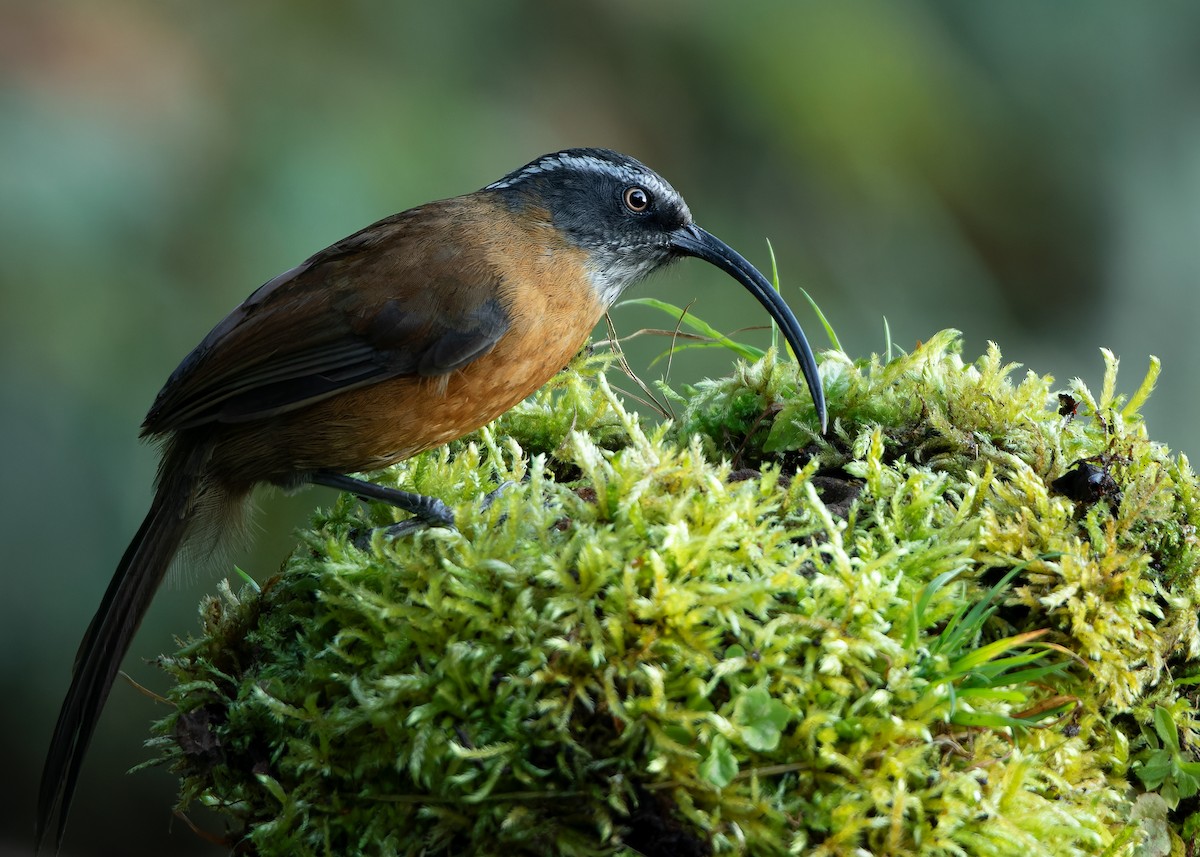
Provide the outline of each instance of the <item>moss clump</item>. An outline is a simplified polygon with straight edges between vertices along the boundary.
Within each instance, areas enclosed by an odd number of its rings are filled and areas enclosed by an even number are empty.
[[[174,713],[156,727],[163,756],[183,775],[182,806],[200,800],[228,815],[240,852],[265,855],[436,854],[1167,855],[1193,832],[1196,804],[1194,662],[1197,656],[1197,483],[1186,461],[1147,439],[1137,413],[1154,373],[1128,403],[1115,396],[1115,359],[1098,398],[1076,380],[1059,399],[1050,378],[1029,374],[1015,384],[996,347],[968,366],[951,331],[894,360],[857,363],[831,352],[822,366],[835,427],[824,440],[813,431],[812,407],[792,365],[767,358],[689,392],[677,423],[646,431],[610,391],[596,360],[582,362],[486,431],[379,476],[455,503],[459,526],[355,547],[355,537],[394,513],[343,499],[304,536],[306,544],[262,590],[223,591],[203,607],[204,635],[162,663],[177,679]],[[478,499],[504,478],[515,483],[485,509]]]

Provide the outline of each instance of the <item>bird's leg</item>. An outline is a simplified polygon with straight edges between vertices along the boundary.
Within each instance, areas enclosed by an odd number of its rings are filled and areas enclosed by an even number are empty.
[[[454,528],[454,514],[440,499],[398,489],[382,486],[341,474],[328,471],[317,471],[308,478],[310,482],[354,494],[363,499],[383,502],[413,514],[420,524]],[[415,520],[402,522],[412,528],[419,523]],[[389,534],[395,528],[388,527]]]
[[[382,528],[384,536],[391,538],[398,538],[423,527],[431,523],[419,517],[416,517]],[[488,509],[492,504],[503,492],[514,484],[509,480],[505,480],[494,489],[483,497],[479,507],[481,511]],[[369,533],[355,540],[355,545],[365,549],[369,541]],[[508,515],[502,515],[498,521],[498,525],[503,523]],[[432,500],[421,495],[411,495],[424,500]],[[433,499],[434,504],[441,502]]]
[[[499,496],[506,490],[515,484],[510,480],[504,480],[493,490],[484,496],[483,500],[480,505],[481,511],[486,511]],[[506,516],[502,516],[499,522],[503,522]]]
[[[318,471],[309,478],[310,482],[350,493],[363,499],[383,502],[414,514],[413,518],[382,528],[384,535],[390,538],[399,537],[426,526],[443,526],[453,528],[455,524],[453,512],[439,499],[399,489],[383,486],[330,471]],[[481,509],[486,510],[500,494],[512,485],[511,481],[505,480],[483,498]],[[369,542],[369,532],[355,537],[354,544],[364,549]]]

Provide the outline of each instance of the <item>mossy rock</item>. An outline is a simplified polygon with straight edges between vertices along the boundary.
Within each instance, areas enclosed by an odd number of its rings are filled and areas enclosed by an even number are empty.
[[[1195,706],[1200,502],[1188,462],[1148,439],[1138,414],[1158,367],[1128,402],[1115,394],[1116,362],[1110,354],[1101,395],[1030,373],[1016,382],[994,346],[973,365],[960,360],[958,335],[948,330],[895,360],[856,363],[832,351],[821,365],[834,427],[818,438],[811,403],[792,363],[767,358],[674,398],[678,420],[646,430],[609,389],[602,360],[587,358],[479,435],[399,465],[376,478],[444,498],[456,507],[458,531],[432,527],[398,539],[362,535],[394,520],[392,509],[344,499],[317,520],[279,576],[235,595],[227,585],[203,607],[203,635],[162,663],[176,677],[175,712],[157,726],[156,746],[183,779],[181,806],[200,801],[227,816],[236,853],[264,855],[776,855],[1167,855],[1194,846],[1199,776]],[[503,479],[513,483],[488,506],[480,500]]]

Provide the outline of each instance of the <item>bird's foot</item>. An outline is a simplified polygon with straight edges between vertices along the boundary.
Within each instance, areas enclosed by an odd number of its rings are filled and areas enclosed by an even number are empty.
[[[377,485],[340,474],[318,473],[312,477],[312,482],[352,493],[361,498],[384,502],[411,513],[413,517],[391,525],[352,534],[351,539],[353,544],[360,549],[368,548],[377,529],[385,538],[392,539],[402,537],[429,526],[438,526],[455,529],[455,519],[453,511],[440,499],[398,489]],[[483,497],[480,506],[481,511],[488,509],[499,495],[514,483],[507,480]],[[501,524],[506,516],[501,516]]]

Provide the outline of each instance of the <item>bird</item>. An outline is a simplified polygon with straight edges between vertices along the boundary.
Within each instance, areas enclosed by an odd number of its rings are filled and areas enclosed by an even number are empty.
[[[685,257],[701,258],[732,276],[764,306],[791,346],[812,397],[821,433],[827,429],[827,409],[815,358],[796,316],[764,276],[736,251],[696,224],[684,199],[666,180],[636,159],[605,148],[574,148],[543,155],[473,193],[424,204],[377,221],[266,282],[215,326],[169,376],[141,425],[141,436],[162,444],[150,510],[123,555],[81,642],[46,757],[39,791],[35,838],[38,853],[52,837],[56,853],[62,844],[72,797],[91,738],[131,641],[162,579],[180,554],[202,553],[241,527],[251,491],[261,483],[291,489],[315,483],[393,505],[432,526],[453,526],[453,512],[439,499],[368,482],[352,475],[374,471],[459,438],[499,416],[537,390],[583,348],[596,324],[623,291],[656,270]]]

